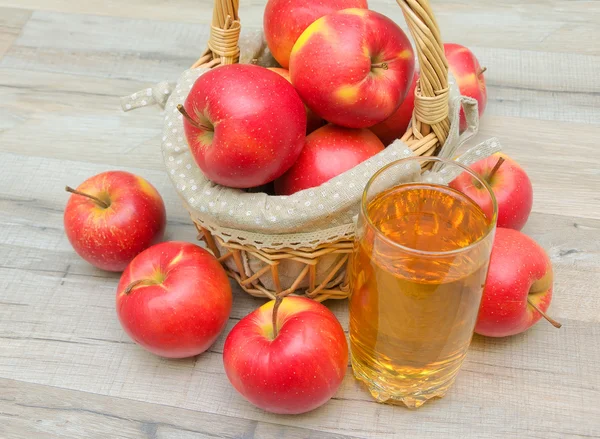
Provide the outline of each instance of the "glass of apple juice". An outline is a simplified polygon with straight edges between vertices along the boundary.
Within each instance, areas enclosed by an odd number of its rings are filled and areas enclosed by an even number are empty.
[[[482,177],[459,163],[434,157],[411,157],[389,164],[373,176],[365,188],[350,269],[350,333],[352,366],[355,377],[364,382],[375,399],[380,402],[403,404],[410,408],[418,407],[431,398],[444,396],[453,383],[462,364],[471,341],[486,278],[497,218],[497,204],[491,188]],[[472,186],[465,193],[453,188],[454,178],[468,172]]]

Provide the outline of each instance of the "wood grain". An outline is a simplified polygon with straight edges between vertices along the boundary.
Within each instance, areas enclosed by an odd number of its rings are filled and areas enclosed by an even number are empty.
[[[7,8],[0,7],[0,57],[7,51],[19,34],[23,26],[27,22],[32,12],[23,9]]]
[[[600,55],[600,48],[595,44],[585,44],[598,40],[600,36],[599,26],[600,7],[597,1],[531,0],[524,5],[518,1],[498,2],[491,0],[460,0],[456,1],[436,1],[433,6],[445,40],[464,44],[515,49],[536,50],[550,52],[573,52]],[[88,0],[84,2],[72,2],[68,0],[1,0],[0,5],[40,10],[107,16],[208,24],[212,16],[212,1],[202,0],[178,0],[176,8],[169,0],[156,0],[150,3],[142,0],[130,0],[125,4],[115,0]],[[243,0],[240,12],[243,23],[261,24],[266,0]],[[372,9],[387,15],[403,26],[404,21],[396,0],[370,0],[369,4]]]
[[[114,312],[114,295],[119,276],[95,269],[76,256],[66,239],[61,222],[67,195],[62,189],[108,169],[126,169],[152,181],[164,198],[168,214],[167,239],[195,241],[196,233],[165,172],[159,147],[164,113],[157,107],[122,113],[118,97],[163,80],[175,80],[205,46],[213,0],[143,1],[0,0],[0,439],[57,438],[343,438],[459,437],[464,438],[600,438],[600,294],[600,195],[600,151],[597,146],[600,135],[600,46],[600,1],[439,0],[433,3],[445,40],[469,45],[487,68],[489,103],[478,140],[498,136],[507,152],[525,168],[534,184],[534,210],[524,231],[538,241],[550,254],[556,278],[551,314],[565,325],[559,331],[542,321],[526,333],[503,340],[476,336],[455,386],[444,399],[429,403],[417,411],[377,404],[352,377],[350,368],[338,394],[322,408],[301,416],[273,416],[251,406],[234,391],[223,372],[222,351],[226,335],[238,320],[263,303],[234,287],[234,307],[225,331],[208,352],[195,358],[175,361],[157,358],[140,349],[122,332]],[[260,24],[265,0],[243,0],[241,12],[244,27]],[[370,6],[402,22],[396,0],[370,0]],[[346,330],[349,324],[346,302],[327,303]]]
[[[312,438],[327,439],[341,439],[349,437],[296,427],[285,427],[272,423],[211,414],[111,397],[25,383],[13,380],[0,379],[0,436],[5,439],[16,439],[31,438],[42,439],[58,437],[76,439],[136,438],[159,439],[225,438],[300,439]]]
[[[1,62],[0,66],[27,72],[34,71],[68,73],[64,82],[78,81],[73,75],[131,79],[144,82],[144,86],[166,80],[175,81],[183,70],[189,67],[204,46],[209,33],[206,25],[186,24],[171,22],[153,21],[36,11]],[[486,75],[490,98],[487,115],[514,116],[587,123],[600,123],[600,86],[597,81],[589,81],[600,68],[600,57],[577,53],[545,52],[508,48],[487,47],[478,42],[470,46],[488,71]],[[131,88],[122,94],[129,94],[138,89]],[[252,20],[246,28],[257,23]],[[5,75],[15,74],[9,71]],[[469,43],[458,39],[463,44]]]

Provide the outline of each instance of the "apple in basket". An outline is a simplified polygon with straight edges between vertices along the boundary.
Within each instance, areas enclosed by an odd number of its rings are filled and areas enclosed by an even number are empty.
[[[295,162],[303,146],[306,130],[306,115],[304,105],[293,86],[281,76],[261,66],[236,64],[215,68],[200,76],[194,84],[183,106],[178,107],[182,114],[185,133],[192,155],[204,175],[215,183],[236,188],[248,188],[263,185],[282,175]]]
[[[284,414],[299,414],[315,409],[329,400],[335,393],[342,382],[348,366],[348,348],[345,335],[341,325],[332,312],[323,305],[311,299],[300,297],[288,297],[266,303],[236,324],[227,337],[223,352],[224,365],[227,376],[235,389],[251,403],[270,412]]]
[[[275,181],[275,191],[277,195],[289,195],[302,190],[318,186],[336,176],[352,168],[383,150],[384,146],[375,134],[368,129],[352,129],[329,124],[315,131],[307,136],[304,147],[297,161],[286,173]]]
[[[516,230],[504,228],[497,228],[491,255],[489,269],[475,331],[482,335],[496,337],[510,336],[525,331],[543,317],[556,327],[562,326],[545,314],[552,299],[553,274],[551,262],[544,250],[531,238]]]
[[[524,170],[513,160],[504,154],[498,153],[472,164],[470,168],[482,176],[490,185],[497,200],[498,208],[498,217],[497,226],[521,230],[526,223],[532,209],[533,197],[533,189],[529,178]],[[466,194],[480,205],[485,212],[491,212],[487,191],[466,172],[451,182],[450,186]]]
[[[232,307],[232,293],[228,278],[223,268],[214,256],[202,248],[193,244],[184,242],[165,242],[147,249],[135,258],[123,273],[118,286],[116,296],[116,308],[118,317],[124,330],[135,342],[156,355],[172,358],[183,358],[197,355],[208,349],[225,327]]]
[[[305,29],[317,19],[336,11],[349,8],[362,8],[367,9],[367,0],[269,0],[266,5],[264,15],[264,32],[268,47],[275,58],[281,66],[287,69],[289,65],[290,54],[294,44]]]
[[[456,79],[461,95],[471,97],[477,100],[479,117],[483,115],[487,102],[487,93],[484,75],[486,68],[481,68],[477,59],[469,49],[461,45],[450,43],[445,43],[444,48],[450,71]],[[461,108],[460,117],[460,132],[466,130],[467,126],[465,115]]]
[[[314,131],[322,126],[327,123],[323,119],[318,116],[311,110],[305,105],[306,112],[307,116],[307,126],[306,133],[308,134]],[[271,70],[285,78],[289,82],[291,83],[291,79],[289,73],[289,71],[283,68],[268,68]]]
[[[307,28],[297,40],[292,50],[289,68],[292,82],[305,103],[318,115],[331,123],[352,128],[362,128],[369,127],[386,119],[394,113],[406,96],[414,73],[414,52],[407,37],[397,24],[383,15],[369,10],[353,8],[336,12],[318,19]]]
[[[124,171],[110,171],[93,176],[74,189],[67,186],[66,190],[72,193],[67,203],[64,214],[64,228],[70,242],[77,254],[94,266],[109,271],[123,271],[134,257],[147,248],[163,239],[166,222],[166,214],[163,200],[155,188],[143,178]]]
[[[415,90],[419,76],[418,71],[415,71],[412,82],[407,93],[406,97],[398,109],[389,117],[385,120],[369,128],[376,134],[385,146],[389,145],[397,139],[402,137],[405,133],[411,121],[414,108],[415,96]]]

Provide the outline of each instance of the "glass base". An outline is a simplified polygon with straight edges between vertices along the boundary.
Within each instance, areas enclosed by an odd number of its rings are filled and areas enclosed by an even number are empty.
[[[369,378],[359,365],[352,358],[352,368],[355,378],[363,383],[367,388],[372,396],[377,402],[381,403],[397,405],[403,405],[410,409],[417,409],[430,399],[443,397],[454,383],[456,375],[451,376],[448,380],[442,383],[438,383],[435,387],[410,391],[410,392],[399,390],[390,390],[386,383]]]

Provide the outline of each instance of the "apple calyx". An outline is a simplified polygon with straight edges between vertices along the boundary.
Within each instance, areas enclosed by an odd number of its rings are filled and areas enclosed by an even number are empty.
[[[477,71],[476,76],[479,77],[485,72],[487,71],[487,67],[483,67],[481,68]]]
[[[204,125],[203,125],[199,122],[193,119],[181,104],[178,104],[177,107],[178,111],[182,114],[189,123],[196,128],[199,129],[206,131],[213,131],[213,129]]]
[[[125,289],[123,292],[123,294],[127,295],[131,293],[133,289],[140,285],[144,286],[157,285],[161,283],[162,282],[156,279],[146,278],[148,279],[139,279],[130,283]]]
[[[527,299],[529,305],[531,306],[543,317],[551,324],[556,328],[561,328],[562,326],[563,325],[549,316],[544,312],[536,305],[532,301],[529,296]]]
[[[65,189],[67,192],[86,197],[94,201],[98,206],[106,209],[106,208],[110,207],[110,204],[106,202],[95,196],[76,190],[66,185]]]
[[[283,300],[283,297],[278,295],[275,300],[272,313],[272,323],[273,335],[273,339],[277,338],[278,332],[277,317],[277,313],[280,306]]]

